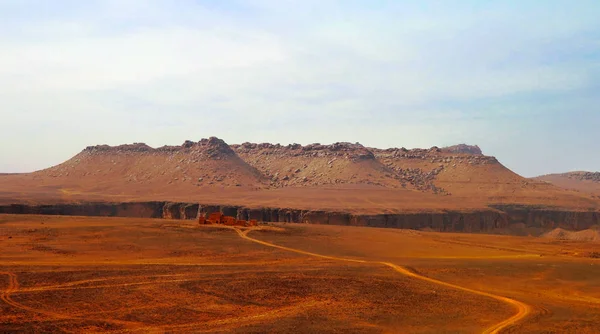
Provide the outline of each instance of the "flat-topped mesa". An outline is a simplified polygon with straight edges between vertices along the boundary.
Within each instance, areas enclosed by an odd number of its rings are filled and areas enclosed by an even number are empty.
[[[371,160],[375,160],[375,155],[371,150],[358,143],[339,142],[328,145],[324,145],[316,143],[303,146],[299,144],[292,144],[285,146],[278,144],[263,143],[259,144],[246,142],[240,145],[233,145],[231,146],[236,152],[244,154],[251,153],[257,153],[263,155],[288,156],[321,157],[326,157],[345,158],[354,161]]]

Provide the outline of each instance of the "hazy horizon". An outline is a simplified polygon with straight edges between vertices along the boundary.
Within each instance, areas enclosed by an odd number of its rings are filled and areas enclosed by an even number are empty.
[[[583,0],[573,3],[566,1],[485,3],[478,1],[266,1],[127,1],[105,0],[78,1],[0,0],[0,49],[0,89],[3,129],[0,133],[0,173],[29,172],[59,164],[91,145],[142,142],[155,147],[215,136],[231,144],[244,142],[301,143],[359,142],[368,147],[432,148],[460,144],[476,145],[515,172],[526,177],[580,170],[599,171],[600,165],[596,144],[600,139],[600,2]]]

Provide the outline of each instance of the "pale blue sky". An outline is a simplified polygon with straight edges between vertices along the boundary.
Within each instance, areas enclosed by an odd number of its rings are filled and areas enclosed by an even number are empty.
[[[495,156],[508,167],[525,176],[576,170],[600,170],[600,93],[600,1],[406,1],[250,0],[246,1],[0,0],[0,91],[2,130],[0,134],[0,172],[27,172],[62,162],[89,145],[145,142],[154,147],[217,135],[230,143],[257,142],[303,143],[349,141],[376,147],[427,147],[464,143],[481,145],[484,153]]]

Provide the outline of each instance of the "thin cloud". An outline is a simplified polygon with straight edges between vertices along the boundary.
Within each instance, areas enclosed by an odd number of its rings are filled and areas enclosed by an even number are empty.
[[[87,145],[145,141],[155,146],[215,135],[232,142],[254,141],[301,142],[359,141],[372,146],[433,146],[466,142],[480,144],[487,153],[496,154],[519,172],[530,175],[546,169],[546,164],[517,162],[511,150],[531,150],[539,141],[527,141],[522,130],[540,115],[562,115],[570,111],[589,119],[597,106],[594,89],[599,83],[599,6],[593,2],[569,4],[550,1],[542,7],[512,2],[489,4],[462,2],[380,3],[374,4],[352,1],[232,1],[215,3],[192,1],[57,1],[51,6],[42,0],[18,2],[0,0],[0,28],[11,33],[0,36],[0,94],[3,120],[8,127],[1,135],[0,153],[8,162],[0,162],[0,171],[27,171],[55,164]],[[571,134],[559,132],[555,123],[541,120],[531,135],[579,143]],[[53,154],[40,155],[40,141],[53,142]],[[553,154],[543,147],[537,151],[540,162]],[[542,96],[553,96],[553,106],[539,102]]]

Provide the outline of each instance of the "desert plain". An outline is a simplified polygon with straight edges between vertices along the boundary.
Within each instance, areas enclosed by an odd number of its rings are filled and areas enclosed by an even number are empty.
[[[554,238],[435,232],[365,227],[271,223],[252,228],[197,225],[195,221],[131,218],[1,215],[0,220],[0,329],[8,333],[51,332],[179,333],[200,332],[241,332],[419,333],[597,333],[600,326],[600,263],[595,242],[560,240]]]

